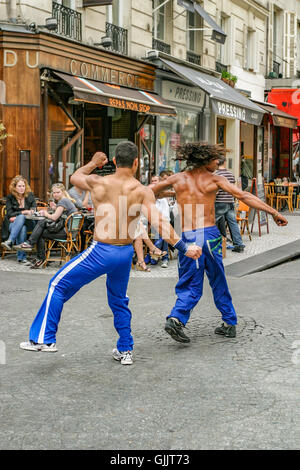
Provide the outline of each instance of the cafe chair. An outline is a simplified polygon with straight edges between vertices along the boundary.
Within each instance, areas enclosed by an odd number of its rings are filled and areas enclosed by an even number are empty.
[[[293,185],[289,185],[288,188],[288,194],[278,194],[277,197],[276,206],[276,210],[281,210],[281,206],[282,202],[286,202],[288,206],[289,212],[293,212],[293,192],[294,190]]]
[[[249,221],[250,207],[248,206],[244,203],[240,201],[239,202],[237,212],[236,219],[240,226],[240,229],[241,235],[245,235],[244,234],[246,228],[249,238],[250,242],[252,240],[250,231],[249,226]]]
[[[46,257],[43,265],[44,269],[49,261],[59,261],[60,265],[64,262],[69,262],[72,253],[80,253],[81,249],[81,237],[80,233],[84,220],[84,215],[80,212],[75,212],[67,217],[65,222],[65,226],[66,238],[62,239],[57,238],[50,240],[51,239],[46,240]],[[60,256],[51,255],[51,252],[60,253]]]
[[[93,239],[93,234],[94,232],[90,230],[86,230],[83,232],[85,236],[85,241],[84,250],[86,250],[90,244]]]
[[[296,209],[300,208],[299,207],[300,199],[300,194],[297,195],[295,210]]]
[[[265,184],[266,194],[266,202],[272,207],[274,207],[274,202],[275,204],[277,193],[276,195],[275,188],[275,184],[273,183],[267,183]]]

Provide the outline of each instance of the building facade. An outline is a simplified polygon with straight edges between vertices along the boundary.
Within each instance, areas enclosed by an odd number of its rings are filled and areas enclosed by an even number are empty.
[[[273,156],[271,139],[265,136],[265,110],[258,105],[264,102],[266,93],[275,87],[298,87],[299,55],[296,48],[300,38],[300,1],[232,0],[115,0],[25,0],[0,1],[0,59],[2,64],[0,81],[1,117],[8,138],[2,140],[0,196],[6,195],[10,178],[21,172],[28,176],[35,192],[44,198],[49,185],[48,165],[51,158],[55,164],[55,178],[68,185],[69,174],[80,164],[85,162],[95,150],[101,148],[111,157],[117,141],[128,138],[137,142],[141,157],[138,178],[144,183],[149,182],[151,173],[166,169],[177,171],[181,168],[174,159],[176,145],[193,140],[203,140],[224,145],[230,149],[229,166],[237,177],[241,175],[242,160],[249,178],[265,176]]]

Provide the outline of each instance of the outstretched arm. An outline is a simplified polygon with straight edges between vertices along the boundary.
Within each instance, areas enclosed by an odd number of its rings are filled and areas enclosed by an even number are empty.
[[[264,202],[254,195],[246,191],[243,191],[234,185],[230,183],[225,177],[219,176],[216,179],[217,186],[224,191],[228,192],[241,201],[247,205],[255,209],[267,212],[272,216],[277,225],[284,226],[288,223],[286,219],[276,210]]]
[[[152,190],[157,198],[173,196],[174,198],[175,194],[176,193],[172,190],[172,186],[175,181],[176,177],[176,175],[172,175],[166,179],[154,185],[150,184],[147,188],[153,189]]]
[[[96,152],[89,163],[80,168],[71,176],[70,181],[73,185],[78,187],[83,190],[88,191],[92,190],[92,184],[94,179],[92,174],[91,176],[92,171],[99,167],[103,167],[108,161],[106,155],[102,152]]]
[[[189,247],[183,242],[170,224],[167,220],[163,218],[162,214],[157,210],[155,203],[155,197],[153,193],[149,188],[145,188],[145,196],[143,201],[141,210],[144,215],[148,220],[151,225],[153,225],[165,241],[182,252],[188,257],[193,259],[197,259],[201,256],[202,252],[202,248],[198,246],[194,245]]]

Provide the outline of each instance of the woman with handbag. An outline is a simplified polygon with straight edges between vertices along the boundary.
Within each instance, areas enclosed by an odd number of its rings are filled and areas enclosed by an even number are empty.
[[[19,244],[25,241],[27,237],[27,231],[32,229],[32,221],[26,221],[26,215],[32,214],[36,208],[36,200],[26,179],[22,175],[17,175],[12,180],[9,187],[9,193],[6,200],[6,213],[2,228],[2,238],[3,242],[1,244],[7,251],[11,251],[15,242]],[[19,263],[27,263],[25,251],[17,251],[17,259]]]
[[[40,211],[40,214],[46,218],[38,222],[31,235],[27,241],[16,247],[25,251],[32,251],[34,243],[37,245],[37,258],[32,261],[31,269],[37,269],[41,267],[45,260],[45,239],[53,239],[55,238],[66,239],[66,233],[64,227],[66,218],[71,214],[77,211],[73,201],[68,194],[63,184],[59,183],[52,185],[51,192],[55,203],[50,203],[50,207],[55,211],[51,214],[46,210]]]

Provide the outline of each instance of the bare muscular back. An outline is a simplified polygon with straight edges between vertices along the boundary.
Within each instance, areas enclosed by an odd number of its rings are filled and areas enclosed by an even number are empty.
[[[137,223],[137,220],[145,194],[145,187],[133,177],[120,178],[115,175],[110,175],[103,177],[93,176],[93,182],[91,186],[91,196],[94,207],[95,217],[95,226],[94,239],[104,243],[123,245],[132,243]]]
[[[192,230],[203,227],[207,227],[215,225],[215,200],[218,189],[219,189],[216,183],[217,176],[207,170],[201,169],[194,169],[196,170],[187,171],[173,175],[166,180],[172,185],[176,193],[177,202],[182,212],[182,231]]]

